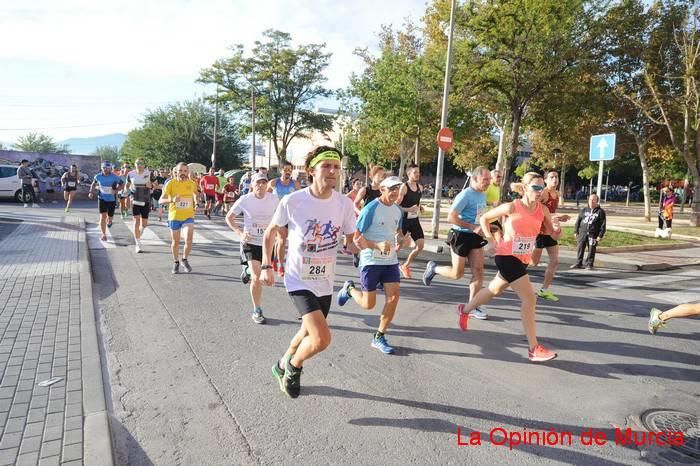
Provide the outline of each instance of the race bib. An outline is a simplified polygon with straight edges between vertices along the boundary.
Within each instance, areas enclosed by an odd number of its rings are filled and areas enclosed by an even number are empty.
[[[415,219],[419,217],[419,213],[408,212],[407,215],[407,219]]]
[[[69,181],[68,183],[67,181],[67,186],[72,188],[76,186],[76,182]]]
[[[145,206],[145,202],[143,201],[132,200],[133,204],[133,205],[140,206]]]
[[[253,223],[250,229],[245,231],[250,234],[252,240],[256,240],[261,241],[263,238],[265,230],[268,225],[261,223]]]
[[[395,243],[394,245],[393,242],[390,250],[387,254],[375,248],[372,249],[372,255],[373,259],[385,261],[392,260],[396,259]]]
[[[515,236],[512,242],[512,255],[530,255],[535,248],[536,236]]]
[[[192,207],[192,199],[186,198],[188,199],[179,199],[176,203],[176,208],[183,209],[188,209]]]
[[[335,256],[323,257],[302,256],[301,280],[306,281],[319,281],[328,280],[334,276],[335,262]]]
[[[103,194],[108,195],[112,195],[113,193],[113,188],[109,186],[100,186],[100,192]]]
[[[205,189],[209,191],[214,190],[215,186],[214,184],[207,184]]]
[[[235,192],[227,192],[227,197],[230,198],[235,198]]]

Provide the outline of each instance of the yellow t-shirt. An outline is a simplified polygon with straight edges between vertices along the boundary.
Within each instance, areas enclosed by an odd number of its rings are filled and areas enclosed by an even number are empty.
[[[498,185],[490,184],[489,185],[486,191],[486,202],[490,207],[494,203],[498,203],[500,199],[500,188]]]
[[[164,194],[170,198],[177,196],[179,202],[169,204],[168,220],[184,221],[195,216],[195,196],[197,192],[197,186],[195,182],[191,180],[171,180],[165,185]]]

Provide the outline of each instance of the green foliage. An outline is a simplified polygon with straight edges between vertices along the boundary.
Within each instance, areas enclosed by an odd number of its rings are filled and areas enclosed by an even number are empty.
[[[92,154],[98,156],[103,161],[108,161],[114,164],[120,163],[121,157],[121,152],[118,146],[99,146],[95,148]]]
[[[214,110],[200,100],[172,104],[147,112],[143,118],[143,124],[141,128],[130,131],[121,151],[122,158],[133,160],[139,157],[144,157],[149,165],[172,166],[181,161],[201,163],[207,166],[211,165],[211,158],[213,147],[213,134]],[[246,148],[240,141],[237,128],[225,115],[219,115],[216,155],[216,168],[233,169],[241,166],[241,157]]]
[[[42,133],[31,132],[24,136],[20,136],[14,146],[16,150],[28,152],[51,153],[71,153],[67,145],[60,145],[55,142],[52,137]]]
[[[212,66],[201,71],[198,82],[216,84],[224,91],[219,96],[219,101],[238,115],[243,126],[249,130],[254,99],[256,114],[256,132],[270,137],[281,162],[285,159],[287,147],[294,138],[307,136],[312,130],[326,132],[332,129],[333,117],[313,111],[313,105],[317,99],[330,96],[331,92],[322,86],[326,79],[323,73],[329,62],[330,54],[324,52],[325,44],[307,44],[292,48],[290,34],[275,30],[266,30],[263,34],[265,42],[256,41],[251,54],[245,57],[243,44],[232,47],[232,57],[217,60]],[[254,91],[255,99],[251,98]]]
[[[589,165],[584,168],[578,171],[577,175],[581,178],[586,180],[590,180],[597,176],[598,172],[598,168],[592,165]]]

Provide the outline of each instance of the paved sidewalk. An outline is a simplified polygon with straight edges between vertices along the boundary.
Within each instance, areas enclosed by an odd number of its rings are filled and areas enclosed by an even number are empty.
[[[92,307],[91,283],[83,224],[76,218],[25,220],[0,243],[0,412],[0,464],[91,464],[95,447],[100,446],[99,464],[112,464],[111,442],[108,429],[96,428],[84,429],[88,415],[96,409],[88,397],[101,396],[101,407],[104,412],[104,397],[99,373],[99,392],[94,391],[94,363],[85,364],[95,356],[85,352],[86,342],[97,341],[94,321],[85,323],[86,305]],[[59,381],[46,388],[38,384],[53,377],[61,377]]]

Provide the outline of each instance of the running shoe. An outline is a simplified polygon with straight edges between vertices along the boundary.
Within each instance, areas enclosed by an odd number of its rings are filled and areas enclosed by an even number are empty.
[[[528,357],[531,362],[545,362],[553,359],[557,357],[557,353],[549,350],[540,344],[537,344],[532,350],[528,350]]]
[[[422,281],[425,286],[430,286],[432,281],[436,274],[436,270],[437,264],[435,261],[429,261],[426,266],[426,270],[423,274]]]
[[[24,208],[29,208],[29,207],[28,203],[24,203]]]
[[[284,265],[280,264],[278,273],[280,277],[284,277],[285,273],[285,269]]]
[[[277,382],[279,387],[282,392],[285,392],[283,378],[284,380],[285,371],[283,367],[280,367],[280,361],[277,361],[272,367],[272,372],[273,376]],[[284,364],[286,365],[286,361]]]
[[[70,211],[70,210],[67,206],[64,210],[65,213],[69,213]]]
[[[190,265],[188,261],[188,259],[183,258],[182,260],[182,264],[185,272],[189,273],[192,271],[192,267]]]
[[[338,293],[337,298],[337,302],[339,306],[344,306],[351,297],[350,292],[350,288],[353,288],[355,285],[352,280],[346,280],[342,288]]]
[[[659,328],[665,328],[667,324],[660,318],[662,311],[656,308],[652,308],[650,312],[650,316],[648,324],[648,329],[651,334],[655,334]]]
[[[478,308],[476,308],[470,313],[472,318],[473,317],[480,320],[488,320],[488,313]]]
[[[101,241],[106,241],[107,239],[106,235],[102,235],[100,238]]]
[[[263,316],[263,312],[261,308],[258,307],[253,311],[252,316],[252,320],[257,324],[264,324],[266,321],[265,317]]]
[[[248,284],[250,281],[250,277],[248,267],[246,266],[241,273],[240,277],[243,284]]]
[[[399,267],[403,277],[407,279],[411,279],[412,277],[411,268],[404,264],[401,264],[400,267]]]
[[[393,354],[395,350],[392,346],[390,346],[386,339],[384,335],[377,337],[376,335],[372,341],[371,346],[378,349],[385,354]]]
[[[174,262],[172,269],[172,274],[179,274],[179,269],[180,263],[178,262]]]
[[[587,270],[594,270],[594,266],[593,265],[589,265],[585,268],[587,268]]]
[[[113,224],[111,221],[108,223],[107,224],[107,228],[111,228]]]
[[[466,332],[468,328],[468,321],[471,314],[464,312],[465,304],[459,304],[457,307],[458,321],[458,325],[460,329],[464,332]]]
[[[582,269],[583,267],[583,265],[581,264],[574,264],[569,267],[571,269]]]
[[[554,302],[559,301],[559,298],[553,293],[549,290],[547,289],[541,289],[535,293],[537,296],[547,300],[554,301]]]
[[[135,252],[137,253],[141,253],[142,251],[141,244],[139,240],[136,240],[135,248]]]
[[[289,397],[293,398],[297,398],[300,393],[300,380],[302,373],[302,368],[294,368],[291,364],[291,358],[287,358],[284,374],[282,381],[282,386],[283,390]]]

